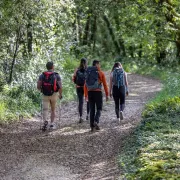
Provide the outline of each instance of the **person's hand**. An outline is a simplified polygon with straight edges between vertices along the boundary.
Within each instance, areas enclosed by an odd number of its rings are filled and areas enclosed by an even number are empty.
[[[85,101],[88,102],[88,97],[85,97]]]
[[[129,94],[128,90],[127,92],[126,90],[126,96],[130,95]]]
[[[112,93],[110,93],[110,98],[112,98]]]
[[[106,102],[110,99],[108,98],[110,97],[106,96]]]
[[[59,99],[62,99],[62,95],[60,93],[59,95]]]

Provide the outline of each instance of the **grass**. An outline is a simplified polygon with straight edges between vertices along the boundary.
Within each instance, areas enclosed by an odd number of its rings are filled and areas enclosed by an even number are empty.
[[[146,74],[153,76],[162,80],[164,87],[160,93],[146,105],[142,115],[143,119],[139,125],[134,131],[131,137],[126,140],[124,148],[121,153],[121,156],[119,156],[119,163],[123,170],[123,174],[121,178],[133,180],[135,179],[150,180],[176,180],[180,179],[180,123],[179,119],[180,111],[180,78],[179,74],[170,72],[169,69],[162,68],[148,67]],[[141,72],[139,68],[138,71],[140,74],[144,74],[144,66]]]

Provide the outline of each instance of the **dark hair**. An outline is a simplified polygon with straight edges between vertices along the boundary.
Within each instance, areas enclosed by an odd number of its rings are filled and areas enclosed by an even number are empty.
[[[47,62],[46,66],[47,70],[51,70],[52,69],[54,64],[52,63],[54,62]]]
[[[86,69],[87,65],[86,62],[87,64],[87,59],[86,58],[82,58],[80,62],[79,69]]]
[[[115,62],[111,71],[111,72],[117,67],[122,67],[121,63],[119,62]]]
[[[92,66],[96,66],[94,65],[99,64],[100,61],[98,60],[93,60]]]

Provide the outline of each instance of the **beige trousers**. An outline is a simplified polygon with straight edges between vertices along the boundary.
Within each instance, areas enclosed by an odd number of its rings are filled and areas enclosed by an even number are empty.
[[[58,98],[58,93],[56,92],[51,96],[43,96],[42,100],[43,114],[43,119],[44,121],[48,121],[48,117],[49,105],[51,109],[51,122],[52,120],[52,116],[53,116],[52,114],[55,114],[56,105]],[[53,120],[55,118],[54,116]]]

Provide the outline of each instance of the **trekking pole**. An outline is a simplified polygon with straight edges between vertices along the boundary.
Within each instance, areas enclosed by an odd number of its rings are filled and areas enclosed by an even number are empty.
[[[40,131],[42,129],[43,119],[43,111],[42,98],[42,94],[41,96],[40,105],[41,110],[41,114],[40,127]]]
[[[59,119],[58,123],[59,125],[58,126],[60,127],[61,114],[61,99],[59,99]]]

